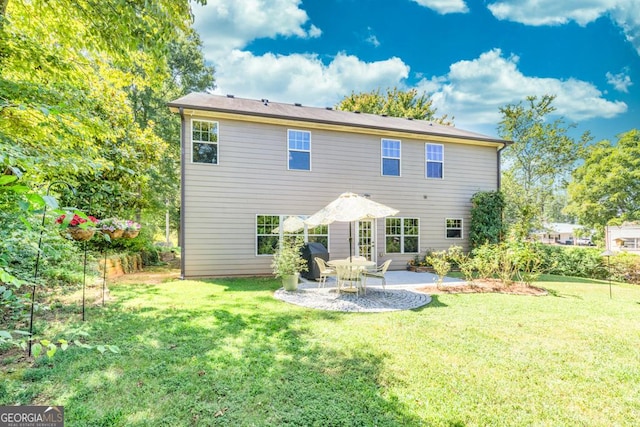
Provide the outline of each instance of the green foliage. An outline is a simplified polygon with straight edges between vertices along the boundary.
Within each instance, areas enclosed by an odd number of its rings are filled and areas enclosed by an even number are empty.
[[[498,130],[500,136],[515,143],[502,152],[502,190],[505,194],[506,205],[505,218],[517,240],[526,238],[533,229],[540,228],[543,221],[555,219],[545,216],[545,212],[554,211],[550,207],[555,201],[555,193],[566,187],[570,172],[574,169],[576,164],[583,156],[584,148],[591,140],[590,134],[586,131],[577,142],[567,134],[573,125],[566,126],[563,119],[550,120],[550,116],[556,111],[552,104],[556,96],[544,95],[539,99],[535,96],[528,96],[525,105],[519,103],[514,105],[510,104],[500,108],[502,118]]]
[[[469,235],[470,245],[472,249],[488,243],[493,244],[501,242],[504,236],[505,230],[503,219],[503,213],[505,206],[505,201],[503,193],[499,191],[487,191],[474,194],[471,200],[472,204],[471,213],[471,221]]]
[[[335,108],[339,110],[385,115],[393,117],[411,118],[421,120],[433,121],[445,125],[453,125],[452,121],[449,121],[446,114],[440,118],[435,118],[436,110],[433,106],[433,101],[425,94],[418,96],[418,91],[415,89],[411,89],[405,92],[395,88],[386,88],[386,94],[381,94],[380,88],[370,92],[352,93],[344,98]]]
[[[612,280],[640,285],[640,255],[633,254],[625,252],[618,253],[607,261],[607,270],[610,271]]]
[[[607,274],[605,266],[606,260],[601,255],[602,250],[595,248],[564,246],[548,245],[537,243],[536,248],[541,255],[542,263],[541,267],[544,272],[551,274],[599,279],[605,279]]]
[[[301,255],[301,250],[304,244],[303,238],[299,237],[293,238],[285,238],[281,240],[278,250],[274,255],[272,264],[273,274],[277,277],[290,276],[308,269],[307,262]]]
[[[449,262],[448,251],[436,251],[438,252],[433,252],[424,259],[432,266],[438,277],[437,282],[437,287],[440,288],[444,279],[451,269],[451,263]]]
[[[165,102],[195,90],[203,91],[213,86],[213,68],[204,63],[201,40],[191,27],[190,1],[182,0],[135,1],[109,0],[98,2],[91,0],[37,0],[3,2],[2,24],[0,31],[0,187],[12,186],[19,203],[45,204],[48,196],[32,195],[29,189],[46,188],[50,182],[68,182],[76,189],[74,195],[65,188],[52,188],[52,194],[65,206],[76,206],[97,217],[145,218],[148,223],[163,224],[165,210],[170,209],[175,220],[179,207],[179,119],[169,112]],[[0,212],[26,210],[5,199],[0,194]],[[0,238],[10,224],[0,221]]]
[[[640,220],[640,130],[634,129],[618,136],[618,142],[613,144],[608,141],[602,141],[588,148],[587,155],[584,163],[574,170],[573,179],[568,188],[570,202],[566,209],[567,212],[575,215],[583,225],[599,229],[613,221],[619,222]]]
[[[482,279],[489,279],[498,278],[504,286],[508,286],[517,280],[525,283],[529,285],[538,278],[543,271],[543,253],[541,250],[541,245],[523,241],[511,241],[493,245],[486,244],[474,249],[469,263],[476,272],[478,277]]]

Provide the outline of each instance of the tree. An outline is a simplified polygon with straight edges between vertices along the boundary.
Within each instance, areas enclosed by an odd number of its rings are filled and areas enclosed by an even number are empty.
[[[435,117],[436,109],[432,105],[433,101],[425,94],[418,96],[417,89],[411,89],[405,92],[395,88],[392,89],[388,88],[385,95],[381,94],[380,89],[375,90],[370,92],[352,93],[344,98],[336,107],[337,110],[353,111],[397,117],[403,117],[421,120],[433,121],[445,125],[453,125],[452,121],[449,121],[446,114],[440,118]]]
[[[77,194],[53,192],[63,206],[74,206],[86,209],[91,201],[92,214],[130,217],[142,211],[148,222],[162,222],[166,199],[177,199],[179,148],[179,119],[169,113],[166,102],[193,90],[205,90],[213,85],[213,69],[205,65],[201,50],[201,42],[191,27],[189,0],[53,0],[3,1],[0,5],[0,172],[18,177],[25,191],[46,188],[47,184],[56,181],[66,181],[79,190]],[[0,217],[0,252],[6,249],[1,242],[10,229],[4,217]],[[9,200],[0,199],[0,212],[12,209]],[[27,247],[31,242],[25,238],[23,244]],[[12,230],[22,225],[13,223]]]
[[[594,228],[600,228],[608,224],[620,224],[626,221],[640,221],[640,132],[637,128],[618,136],[617,144],[613,144],[606,140],[600,142],[590,147],[584,163],[573,172],[573,180],[568,187],[570,201],[565,211],[577,216],[582,225]]]
[[[591,139],[589,132],[585,132],[578,142],[567,134],[572,125],[567,126],[562,118],[550,121],[549,117],[555,110],[553,103],[555,96],[545,95],[539,99],[535,96],[527,97],[526,103],[510,104],[500,108],[502,119],[498,126],[499,136],[515,143],[505,150],[502,157],[503,165],[502,187],[506,200],[505,218],[515,236],[519,238],[526,238],[532,230],[540,226],[543,221],[551,219],[549,213],[556,192],[566,187],[570,173],[583,155],[585,146]]]
[[[0,45],[0,154],[0,168],[23,172],[22,182],[27,186],[41,185],[54,180],[68,180],[81,190],[84,203],[91,197],[95,213],[108,212],[112,214],[164,206],[167,199],[176,199],[178,184],[177,163],[179,159],[179,121],[167,109],[166,102],[193,90],[205,90],[213,86],[213,69],[205,65],[201,50],[201,41],[191,27],[190,7],[187,0],[156,0],[152,2],[140,0],[37,0],[26,2],[4,0],[2,6]]]

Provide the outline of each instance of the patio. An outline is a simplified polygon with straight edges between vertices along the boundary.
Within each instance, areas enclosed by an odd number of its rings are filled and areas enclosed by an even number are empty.
[[[424,272],[403,271],[387,271],[386,276],[386,291],[383,291],[380,280],[370,279],[367,283],[367,291],[366,295],[357,296],[356,294],[338,293],[336,287],[335,278],[329,278],[324,288],[319,288],[317,282],[304,279],[298,286],[298,290],[293,292],[286,291],[279,289],[274,293],[275,298],[293,304],[310,308],[332,311],[355,312],[384,312],[415,309],[431,303],[431,296],[427,293],[418,291],[415,289],[426,287],[436,287],[437,275]],[[445,283],[450,286],[466,283],[462,279],[445,278]]]

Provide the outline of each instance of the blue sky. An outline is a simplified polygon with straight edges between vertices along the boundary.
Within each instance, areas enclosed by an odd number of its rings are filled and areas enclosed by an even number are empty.
[[[238,0],[208,0],[207,6],[193,6],[196,28],[203,40],[205,57],[216,69],[216,93],[319,107],[333,106],[350,93],[397,87],[403,90],[414,88],[431,96],[439,113],[454,116],[456,127],[495,136],[500,117],[499,107],[520,102],[530,95],[555,94],[557,112],[568,123],[577,123],[575,135],[589,129],[597,140],[615,140],[617,134],[640,127],[640,0]]]

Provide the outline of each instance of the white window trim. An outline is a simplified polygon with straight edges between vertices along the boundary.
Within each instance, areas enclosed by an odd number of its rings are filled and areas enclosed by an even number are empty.
[[[462,218],[445,218],[445,239],[449,239],[460,240],[464,238],[464,219]],[[448,237],[447,235],[447,231],[450,230],[458,230],[458,228],[453,228],[447,227],[447,221],[451,221],[452,220],[459,220],[460,222],[460,228],[459,226],[460,233],[460,237]]]
[[[426,179],[438,180],[439,179],[444,180],[445,176],[445,166],[444,168],[445,160],[445,155],[444,144],[433,143],[425,142],[424,160],[425,170],[424,175]],[[442,161],[428,160],[427,157],[427,146],[431,145],[438,146],[442,147]],[[439,178],[435,177],[427,177],[428,170],[427,165],[428,162],[438,163],[442,163],[442,177]]]
[[[254,252],[256,257],[266,257],[273,256],[273,254],[258,254],[258,245],[257,243],[259,234],[257,232],[258,221],[258,217],[263,216],[270,216],[279,217],[279,224],[283,223],[285,219],[291,216],[297,216],[304,219],[308,218],[308,215],[298,215],[290,214],[286,215],[280,214],[268,214],[260,213],[255,215],[254,230],[254,240],[255,248]],[[305,226],[302,234],[304,242],[308,243],[309,236],[325,236],[322,234],[310,234],[308,226]],[[278,237],[278,239],[282,239],[285,235],[290,236],[296,233],[285,233],[284,230],[279,230],[279,234],[272,234]],[[330,227],[331,226],[327,225],[327,246],[329,246],[331,238],[330,231]]]
[[[395,234],[390,235],[386,233],[386,218],[385,221],[385,228],[384,226],[385,234],[384,239],[385,245],[384,243],[385,254],[415,254],[419,253],[420,243],[421,238],[420,225],[421,219],[418,217],[390,217],[388,218],[400,219],[401,234],[399,235],[400,239],[400,252],[387,252],[386,245],[386,238],[390,236],[399,236]],[[417,236],[418,240],[418,252],[409,252],[405,251],[405,230],[404,223],[405,219],[418,219],[418,232]],[[408,237],[414,237],[417,235],[408,235]]]
[[[402,177],[402,142],[401,140],[386,138],[381,138],[380,148],[381,158],[381,176],[390,177]],[[383,145],[384,141],[391,141],[399,143],[399,151],[400,149],[399,157],[390,157],[384,155],[384,149]],[[399,175],[388,175],[384,174],[384,159],[398,159],[398,165]]]
[[[307,130],[295,129],[287,129],[287,135],[286,139],[287,149],[286,154],[287,170],[291,171],[308,172],[312,171],[312,132]],[[300,132],[304,132],[309,134],[309,150],[305,150],[293,149],[289,148],[289,131]],[[309,170],[301,169],[291,169],[289,161],[289,155],[291,151],[300,152],[309,152]]]
[[[279,216],[277,217],[281,216],[277,214],[267,214],[261,213],[255,215],[254,230],[254,246],[255,244],[254,252],[256,257],[273,257],[273,254],[259,254],[258,251],[258,236],[262,236],[264,234],[259,234],[257,233],[258,221],[258,217],[263,216]]]
[[[193,119],[193,117],[190,121],[190,134],[189,138],[191,142],[190,144],[191,158],[191,163],[201,165],[220,165],[220,147],[219,143],[220,139],[220,123],[214,120],[200,119]],[[193,126],[194,122],[216,123],[217,136],[218,142],[200,141],[199,140],[195,141],[193,139]],[[193,148],[194,142],[213,145],[217,145],[217,152],[216,163],[195,162],[193,158],[194,149]]]

